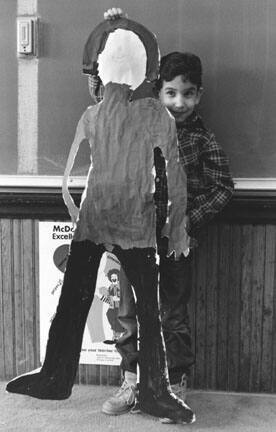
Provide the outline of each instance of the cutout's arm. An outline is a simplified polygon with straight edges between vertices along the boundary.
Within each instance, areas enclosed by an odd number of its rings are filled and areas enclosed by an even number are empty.
[[[79,147],[82,141],[86,138],[85,129],[85,123],[84,119],[86,111],[82,116],[78,123],[74,138],[69,154],[65,170],[63,179],[62,188],[63,199],[68,209],[69,214],[73,223],[76,223],[78,216],[79,212],[79,208],[76,206],[68,188],[68,180],[72,169],[74,164],[75,158],[77,154]]]
[[[166,223],[162,231],[162,235],[168,238],[168,256],[173,253],[175,253],[176,260],[183,253],[186,257],[189,253],[189,247],[190,239],[187,233],[186,227],[187,221],[186,211],[187,205],[187,181],[186,174],[183,167],[180,165],[176,129],[174,120],[169,118],[168,121],[164,121],[163,125],[166,126],[163,130],[164,135],[161,138],[159,146],[166,161],[166,166],[168,190],[168,215]]]

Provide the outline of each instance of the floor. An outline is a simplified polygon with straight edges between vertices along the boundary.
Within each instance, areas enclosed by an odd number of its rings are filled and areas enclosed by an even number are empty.
[[[276,432],[276,395],[265,395],[195,391],[190,391],[186,400],[196,413],[197,421],[191,425],[169,425],[161,424],[158,419],[140,414],[127,414],[120,416],[108,416],[101,413],[101,406],[105,399],[115,391],[114,387],[100,386],[75,385],[71,397],[64,401],[44,401],[20,395],[10,394],[5,391],[5,383],[0,381],[0,431],[7,432],[107,432],[174,432],[182,430],[194,432],[272,432]]]

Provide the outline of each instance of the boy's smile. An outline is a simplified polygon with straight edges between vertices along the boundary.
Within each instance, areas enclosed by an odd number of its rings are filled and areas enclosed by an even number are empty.
[[[166,106],[174,117],[177,123],[185,121],[192,113],[199,102],[202,94],[202,88],[198,89],[196,85],[191,83],[190,81],[185,81],[183,75],[178,75],[171,81],[163,81],[163,84],[159,94],[160,101]]]

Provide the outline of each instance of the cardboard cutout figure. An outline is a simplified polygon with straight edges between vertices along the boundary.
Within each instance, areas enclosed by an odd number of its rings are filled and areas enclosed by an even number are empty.
[[[185,231],[186,193],[186,176],[178,161],[177,137],[174,119],[158,100],[148,98],[132,101],[132,91],[146,79],[156,79],[158,71],[159,52],[155,36],[141,25],[124,18],[112,22],[107,21],[99,25],[91,34],[85,47],[84,58],[84,70],[93,73],[97,70],[105,86],[104,99],[100,104],[88,108],[79,121],[65,171],[63,186],[63,196],[72,219],[77,224],[71,246],[58,308],[50,329],[45,360],[40,373],[20,377],[10,382],[7,387],[8,391],[45,399],[63,399],[70,396],[78,365],[85,322],[93,299],[100,259],[107,247],[119,259],[129,280],[134,288],[137,300],[137,315],[140,331],[140,343],[139,362],[140,373],[139,402],[141,410],[154,416],[165,417],[180,423],[193,421],[193,412],[170,391],[164,345],[159,314],[158,297],[158,267],[156,263],[156,230],[154,196],[154,149],[158,147],[166,160],[169,204],[167,221],[163,233],[168,239],[168,254],[174,254],[176,258],[182,253],[187,253],[189,239]],[[89,140],[91,148],[91,165],[79,210],[68,192],[67,182],[78,148],[85,137]]]

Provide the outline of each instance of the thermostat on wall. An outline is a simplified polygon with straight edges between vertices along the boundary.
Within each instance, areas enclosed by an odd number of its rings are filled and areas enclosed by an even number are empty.
[[[37,56],[37,43],[38,39],[37,35],[38,29],[38,18],[36,17],[22,16],[17,18],[17,51],[18,55],[23,56]]]

